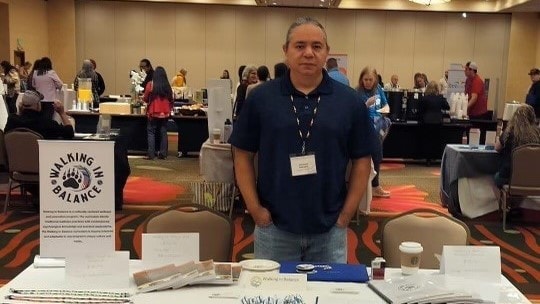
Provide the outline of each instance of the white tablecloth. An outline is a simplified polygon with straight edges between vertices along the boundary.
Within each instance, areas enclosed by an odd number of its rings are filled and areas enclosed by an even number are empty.
[[[221,286],[196,286],[186,287],[175,290],[168,290],[135,295],[131,298],[135,304],[158,303],[192,303],[203,304],[240,303],[240,299],[218,299],[208,298],[212,294],[217,293],[242,296],[272,296],[276,295],[282,297],[289,294],[298,294],[308,303],[314,303],[317,296],[319,304],[387,303],[366,285],[368,284],[350,283],[318,282],[308,282],[307,290],[264,290],[244,289],[237,285]],[[447,288],[457,288],[470,292],[476,292],[484,299],[493,301],[497,303],[531,303],[502,275],[501,281],[497,283],[484,283],[461,278],[444,280]],[[35,268],[31,265],[15,278],[0,289],[0,298],[4,299],[10,288],[29,289],[70,289],[65,279],[65,268]],[[107,282],[103,283],[105,287],[99,290],[110,291],[135,292],[135,284],[130,274],[128,288],[120,290],[112,290],[106,287]],[[143,267],[140,260],[130,260],[130,273],[141,271]],[[386,269],[386,278],[399,278],[401,274],[400,269]],[[422,273],[437,275],[434,270],[421,270]],[[351,293],[335,293],[337,288]],[[2,302],[9,303],[8,299]]]
[[[200,174],[205,181],[210,182],[234,183],[233,163],[231,145],[227,143],[218,144],[214,144],[207,140],[202,146],[199,154],[200,168]]]

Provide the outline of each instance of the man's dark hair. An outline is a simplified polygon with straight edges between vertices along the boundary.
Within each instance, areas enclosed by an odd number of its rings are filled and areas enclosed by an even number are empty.
[[[337,59],[335,58],[329,58],[326,63],[326,66],[328,70],[335,68],[339,67],[338,66]]]
[[[268,69],[265,65],[261,65],[263,66],[258,67],[257,72],[258,79],[261,81],[267,81],[269,78],[270,74]]]
[[[287,66],[285,63],[281,62],[274,65],[274,78],[278,78],[284,76],[287,72],[288,67]]]

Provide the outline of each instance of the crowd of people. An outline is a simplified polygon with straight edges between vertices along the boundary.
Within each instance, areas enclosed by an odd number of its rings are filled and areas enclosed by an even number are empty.
[[[390,193],[382,188],[379,180],[383,141],[391,126],[391,121],[382,113],[389,112],[385,91],[400,90],[398,75],[393,74],[386,85],[374,67],[367,66],[362,69],[356,87],[352,88],[344,70],[339,67],[337,58],[329,57],[330,49],[325,29],[316,19],[301,16],[289,27],[283,47],[285,63],[275,64],[273,81],[267,66],[242,65],[238,71],[239,80],[235,91],[233,114],[236,121],[230,141],[232,145],[236,181],[246,206],[255,223],[255,257],[277,260],[291,260],[337,262],[347,262],[347,245],[346,228],[358,209],[358,204],[366,192],[372,163],[377,173],[371,182],[372,192],[375,197],[389,197]],[[56,91],[61,88],[63,83],[54,70],[50,58],[44,57],[32,64],[26,63],[19,69],[6,62],[2,62],[2,80],[7,86],[6,100],[10,114],[5,131],[22,126],[36,130],[46,138],[72,138],[74,133],[62,104],[57,100]],[[173,87],[187,86],[187,70],[182,67],[170,81],[163,66],[154,67],[147,58],[140,60],[139,67],[146,77],[141,85],[144,90],[143,100],[147,106],[148,159],[167,158],[167,124],[174,102]],[[540,70],[534,68],[529,74],[533,83],[526,97],[526,104],[518,108],[496,145],[502,156],[501,168],[495,177],[498,186],[508,183],[511,150],[522,145],[540,142],[537,117],[540,107]],[[420,109],[420,120],[426,124],[441,123],[442,117],[441,110],[450,109],[443,95],[448,88],[448,70],[439,81],[429,81],[425,73],[414,74],[414,90],[425,94]],[[465,92],[468,96],[469,118],[486,119],[487,101],[483,80],[478,73],[478,64],[471,61],[465,64]],[[96,70],[96,62],[90,59],[84,61],[74,81],[76,86],[80,78],[91,78],[93,101],[98,102],[105,89],[103,78]],[[15,102],[20,91],[25,92],[18,110]],[[229,70],[223,70],[221,78],[231,80]],[[59,115],[60,123],[53,122],[52,113]],[[156,136],[161,144],[155,148]],[[259,161],[255,165],[255,153]],[[346,177],[348,166],[351,173]]]

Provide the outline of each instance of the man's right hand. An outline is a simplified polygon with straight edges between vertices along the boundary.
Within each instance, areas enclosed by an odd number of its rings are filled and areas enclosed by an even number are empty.
[[[261,206],[254,210],[249,210],[250,213],[256,225],[260,227],[264,227],[269,226],[272,222],[272,220],[270,212],[265,208]]]

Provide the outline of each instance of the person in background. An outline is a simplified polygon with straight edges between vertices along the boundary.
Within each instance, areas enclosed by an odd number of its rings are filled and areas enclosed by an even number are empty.
[[[440,155],[441,144],[440,135],[440,125],[442,124],[443,116],[443,110],[449,110],[450,108],[446,100],[439,92],[439,84],[432,80],[427,86],[424,95],[419,104],[419,112],[420,122],[424,124],[422,128],[423,140],[422,139],[424,157],[428,166],[431,165],[432,156]]]
[[[167,77],[165,69],[159,66],[155,69],[153,80],[146,85],[143,101],[147,104],[147,115],[148,119],[147,126],[148,153],[145,159],[150,160],[154,159],[156,155],[155,150],[156,134],[159,139],[160,144],[159,151],[157,155],[159,159],[164,159],[167,157],[168,147],[167,126],[167,122],[169,118],[173,104],[173,93]]]
[[[427,84],[425,74],[419,73],[415,73],[414,78],[414,89],[419,91],[424,92]]]
[[[69,118],[65,112],[62,102],[55,100],[52,103],[54,111],[59,114],[61,120],[61,124],[51,119],[47,118],[40,113],[42,109],[42,104],[43,95],[36,91],[32,90],[28,90],[23,93],[19,107],[19,114],[12,113],[8,117],[4,132],[8,133],[10,131],[17,128],[27,128],[36,132],[43,136],[44,139],[52,140],[53,139],[72,139],[74,136],[74,130]],[[35,207],[39,207],[39,184],[34,185],[26,185],[24,189],[31,194],[31,201]]]
[[[92,89],[92,108],[99,108],[99,92],[98,94],[99,86],[99,80],[97,74],[94,70],[93,64],[92,64],[91,60],[87,59],[83,61],[81,69],[76,76],[74,80],[74,90],[77,91],[79,87],[79,79],[91,79]]]
[[[254,84],[258,82],[257,69],[254,65],[249,65],[244,68],[242,75],[242,82],[237,89],[235,102],[233,108],[233,117],[238,117],[241,113],[242,108],[244,102],[246,98],[247,88],[250,84]]]
[[[382,88],[384,87],[384,84],[381,74],[377,74],[378,81],[378,85]]]
[[[533,107],[538,120],[540,117],[540,69],[536,68],[532,68],[528,74],[530,76],[532,83],[526,96],[526,103]]]
[[[270,73],[268,69],[269,68],[264,65],[257,68],[257,72],[258,82],[253,84],[248,85],[246,92],[246,98],[247,98],[251,91],[256,87],[262,83],[267,81],[270,80]]]
[[[102,96],[106,88],[104,80],[102,76],[96,69],[97,65],[95,60],[93,59],[89,59],[91,62],[93,66],[94,72],[96,73],[98,80],[98,85],[97,90],[98,96]]]
[[[37,68],[32,77],[32,87],[44,96],[41,102],[41,113],[47,119],[52,119],[56,112],[53,103],[57,98],[57,90],[62,89],[63,81],[58,76],[56,72],[53,70],[52,61],[47,57],[42,57]],[[60,119],[57,116],[55,119]]]
[[[281,62],[274,64],[274,79],[284,76],[287,72],[288,68],[286,64],[282,62]]]
[[[19,75],[21,88],[21,92],[24,92],[27,88],[27,83],[28,77],[30,73],[32,65],[33,64],[28,61],[26,61],[19,69],[18,71]]]
[[[384,91],[378,83],[377,71],[372,67],[369,66],[362,69],[359,79],[358,90],[360,101],[364,103],[368,109],[370,118],[375,130],[373,135],[376,140],[376,149],[373,151],[372,156],[374,168],[377,173],[372,182],[372,195],[376,197],[381,197],[386,198],[390,197],[390,193],[382,188],[379,181],[380,167],[383,157],[382,143],[390,127],[390,120],[386,117],[382,116],[381,111],[385,111],[389,108]]]
[[[40,60],[42,59],[37,59],[34,61],[34,65],[33,63],[32,68],[27,78],[26,85],[26,90],[35,90],[35,88],[33,86],[33,82],[32,80],[34,73],[38,68],[40,64]]]
[[[397,75],[395,74],[394,73],[391,77],[390,82],[386,83],[384,86],[384,90],[386,91],[399,90],[400,88],[399,84],[398,83],[399,79]]]
[[[503,185],[508,184],[511,173],[511,162],[512,150],[523,145],[530,144],[540,144],[540,130],[536,123],[536,118],[533,107],[527,104],[523,104],[518,107],[499,139],[495,144],[495,149],[501,154],[498,171],[494,177],[495,183],[500,189]]]
[[[439,91],[441,95],[446,96],[448,88],[448,71],[447,69],[444,73],[444,76],[440,79],[438,84],[439,86]]]
[[[230,75],[228,70],[226,68],[224,71],[223,69],[222,76],[221,75],[220,79],[228,79],[230,83],[230,84],[231,94],[232,92],[232,80],[230,79]]]
[[[146,75],[145,78],[141,84],[141,86],[143,89],[144,90],[149,82],[152,81],[153,77],[154,70],[149,60],[145,58],[141,60],[139,66],[140,70],[145,72]]]
[[[484,82],[477,72],[478,70],[478,65],[474,62],[470,61],[466,63],[465,68],[466,81],[465,84],[465,94],[467,94],[469,99],[468,104],[467,112],[470,119],[491,119],[488,114],[487,105],[488,102],[484,86]]]
[[[244,81],[246,81],[241,77],[243,76],[243,72],[246,66],[247,65],[241,65],[238,70],[238,74],[239,78],[238,77],[238,82],[233,92],[233,101],[236,101],[237,96],[238,88],[242,83]],[[234,115],[234,110],[233,113]]]
[[[16,104],[17,97],[21,90],[19,74],[16,68],[7,61],[2,61],[0,64],[3,70],[2,83],[7,85],[6,99],[6,103],[8,108],[8,113],[17,113]]]
[[[336,58],[329,58],[326,63],[326,68],[329,76],[333,79],[345,85],[350,86],[348,78],[339,70],[338,64]]]
[[[171,82],[171,86],[174,87],[185,87],[187,84],[186,76],[187,74],[187,70],[183,68],[181,68],[178,73],[174,76]]]
[[[254,243],[255,258],[282,261],[303,261],[333,263],[347,263],[347,227],[352,217],[356,214],[359,202],[364,195],[370,171],[371,135],[373,131],[365,106],[360,102],[355,91],[332,80],[323,68],[329,51],[325,29],[319,22],[309,17],[300,17],[289,28],[283,50],[290,70],[287,74],[266,83],[253,91],[247,100],[234,128],[230,141],[233,147],[234,166],[237,183],[250,214],[255,222]],[[345,182],[347,165],[350,160],[352,165],[348,189]],[[254,154],[258,152],[258,177],[255,176]]]

